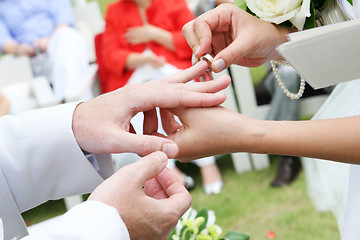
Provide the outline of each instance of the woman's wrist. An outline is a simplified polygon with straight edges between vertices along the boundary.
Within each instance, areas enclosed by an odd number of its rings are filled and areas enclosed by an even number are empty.
[[[278,42],[277,46],[278,46],[284,43],[289,41],[288,37],[286,36],[290,33],[296,32],[298,30],[295,28],[287,29],[283,27],[272,23],[272,24],[276,29],[278,32],[277,37],[278,35]],[[280,54],[279,55],[275,49],[276,55],[277,56],[273,58],[276,60],[284,60],[282,56]]]

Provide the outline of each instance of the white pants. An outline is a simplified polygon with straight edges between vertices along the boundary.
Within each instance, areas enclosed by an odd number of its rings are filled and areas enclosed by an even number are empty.
[[[75,29],[68,27],[62,28],[54,32],[52,36],[46,53],[37,55],[37,56],[31,59],[31,63],[34,76],[46,76],[52,86],[56,98],[59,102],[67,97],[71,97],[86,79],[85,76],[88,65],[89,58],[88,49],[85,41],[80,34]]]

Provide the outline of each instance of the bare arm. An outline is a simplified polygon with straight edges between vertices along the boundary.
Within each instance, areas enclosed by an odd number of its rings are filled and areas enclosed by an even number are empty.
[[[153,54],[154,55],[148,55],[140,53],[133,53],[129,54],[126,60],[126,69],[131,70],[132,70],[138,67],[147,63],[151,64],[154,67],[161,67],[165,62],[165,60],[164,59]]]
[[[151,42],[155,42],[167,48],[172,51],[175,50],[175,46],[172,37],[171,33],[168,31],[155,26],[153,25],[148,24],[138,27],[130,28],[128,31],[125,35],[126,38],[128,42],[135,45],[136,44],[141,44]]]
[[[303,121],[255,121],[255,127],[258,126],[258,129],[252,128],[255,131],[249,134],[249,139],[252,144],[248,147],[250,152],[300,156],[311,157],[350,163],[360,164],[360,151],[359,147],[360,143],[360,115],[354,117],[350,117],[334,119]]]
[[[3,52],[6,54],[10,54],[21,55],[34,56],[34,51],[33,47],[27,44],[20,44],[14,41],[9,41],[3,45]]]
[[[203,156],[236,152],[244,152],[302,156],[311,157],[350,163],[355,163],[360,164],[360,116],[323,120],[299,121],[274,121],[254,120],[230,110],[218,107],[217,108],[197,109],[178,109],[174,111],[179,117],[184,124],[182,127],[172,125],[168,123],[163,124],[173,140],[179,145],[180,152],[179,159],[190,160]],[[181,131],[176,131],[179,127]]]

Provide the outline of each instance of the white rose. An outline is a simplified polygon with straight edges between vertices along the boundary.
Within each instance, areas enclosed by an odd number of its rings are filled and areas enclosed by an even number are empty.
[[[260,18],[260,19],[278,24],[282,23],[288,20],[299,30],[302,30],[307,17],[311,16],[310,11],[310,0],[245,0],[246,3],[249,9]]]

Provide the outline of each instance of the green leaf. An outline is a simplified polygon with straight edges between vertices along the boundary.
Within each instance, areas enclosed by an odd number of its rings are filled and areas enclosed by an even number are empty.
[[[234,4],[243,10],[246,11],[247,6],[245,0],[235,0],[234,3]]]
[[[346,0],[352,5],[353,7],[353,1],[351,0]]]
[[[171,237],[174,236],[176,233],[176,226],[175,228],[171,233],[168,239],[172,239],[170,240],[174,239]]]
[[[192,233],[190,232],[192,231],[187,231],[184,237],[184,240],[191,240]]]
[[[329,2],[329,0],[313,0],[310,2],[314,5],[315,9],[319,9],[323,7],[326,3],[327,2]]]
[[[231,231],[227,233],[224,237],[225,240],[250,240],[249,234],[248,236],[247,234],[234,231]]]
[[[254,16],[259,17],[254,13],[253,13],[247,6],[246,8],[246,12]]]
[[[182,239],[188,230],[188,227],[187,226],[183,226],[180,232],[180,239]]]
[[[306,18],[306,20],[303,28],[306,29],[310,29],[315,27],[316,26],[315,23],[315,9],[313,4],[311,1],[310,6],[310,12],[311,16]]]
[[[200,217],[204,217],[205,220],[204,221],[199,227],[199,234],[204,228],[205,230],[208,220],[208,209],[204,208],[205,209],[200,210],[197,215],[196,218]]]
[[[289,29],[293,27],[294,26],[290,21],[286,21],[278,25],[284,28]]]

